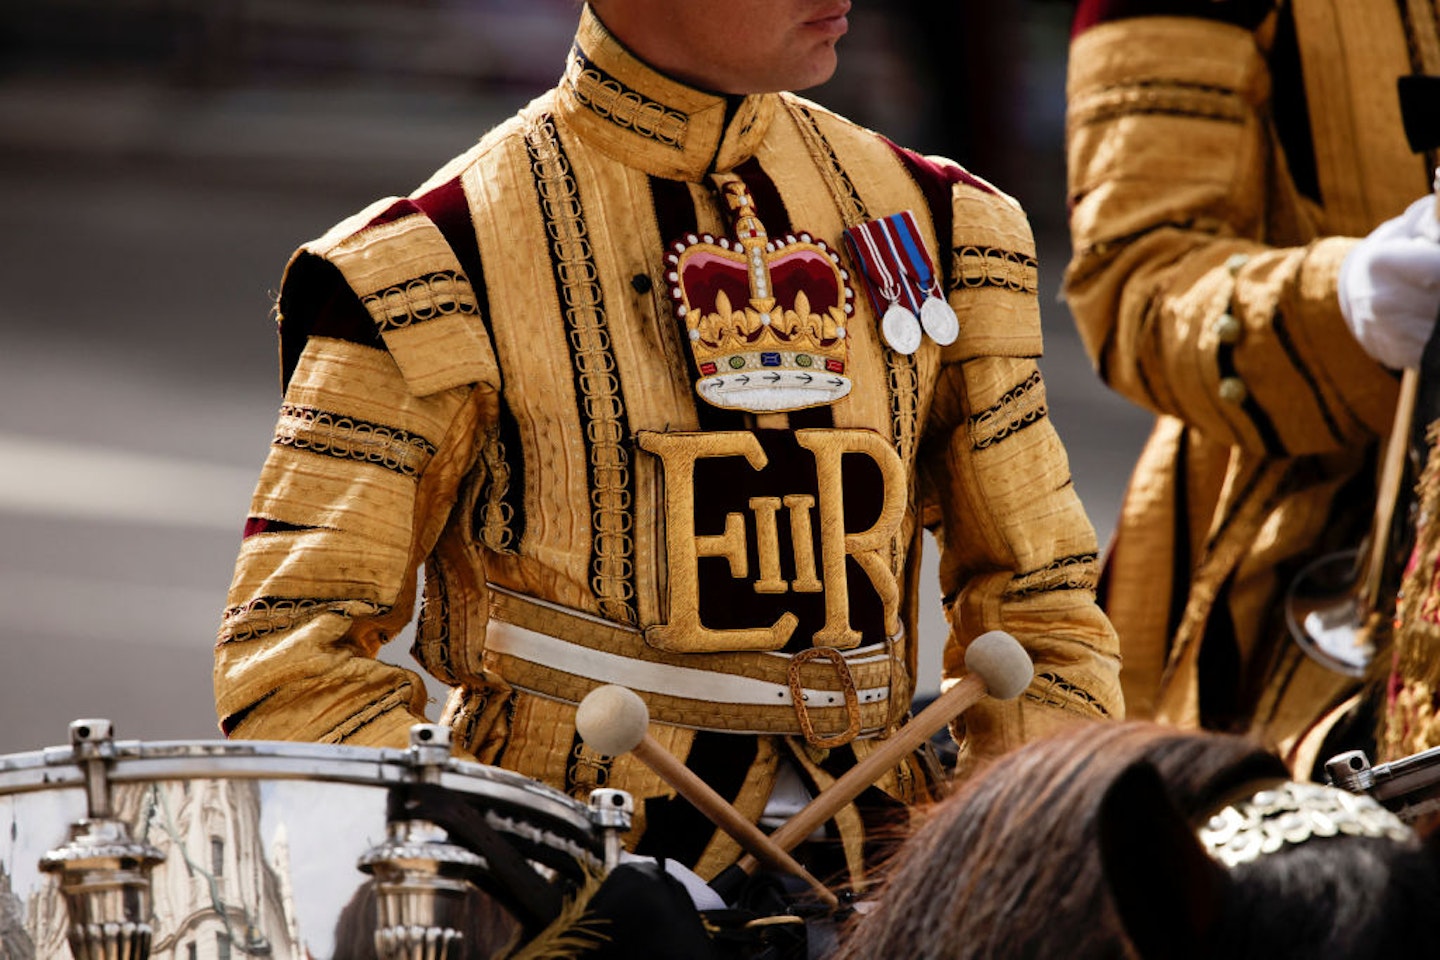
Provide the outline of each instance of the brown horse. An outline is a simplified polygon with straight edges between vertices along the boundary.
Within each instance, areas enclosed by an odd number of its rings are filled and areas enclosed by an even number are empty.
[[[1001,758],[930,812],[925,823],[887,866],[881,887],[845,937],[833,960],[900,957],[938,960],[1032,958],[1156,960],[1409,957],[1435,954],[1434,914],[1440,901],[1440,857],[1393,817],[1364,799],[1313,785],[1287,788],[1288,773],[1278,758],[1240,737],[1182,732],[1145,723],[1085,724]],[[1281,824],[1279,810],[1292,795],[1308,797],[1284,824],[1292,839],[1260,847],[1260,823]],[[1346,827],[1364,835],[1323,836],[1356,805],[1365,825]]]

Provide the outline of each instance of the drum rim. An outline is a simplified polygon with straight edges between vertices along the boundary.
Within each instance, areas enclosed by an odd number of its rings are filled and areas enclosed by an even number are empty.
[[[387,787],[419,780],[418,770],[410,750],[346,745],[254,740],[117,740],[106,744],[103,752],[111,784],[142,783],[164,780],[217,779],[291,780]],[[563,827],[586,846],[597,845],[587,805],[543,783],[513,771],[451,757],[438,764],[441,787],[520,810]],[[82,763],[71,746],[56,746],[22,753],[0,755],[0,797],[86,786]]]

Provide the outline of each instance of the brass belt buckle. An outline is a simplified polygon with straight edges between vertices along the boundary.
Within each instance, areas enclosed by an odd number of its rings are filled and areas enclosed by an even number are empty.
[[[853,676],[843,655],[837,649],[826,647],[812,647],[793,655],[788,668],[788,683],[797,717],[805,740],[813,746],[826,749],[844,745],[854,740],[861,732],[861,721],[858,697]],[[826,659],[834,666],[843,697],[848,722],[845,730],[833,736],[820,736],[816,734],[806,703],[800,672],[801,665],[816,659]]]

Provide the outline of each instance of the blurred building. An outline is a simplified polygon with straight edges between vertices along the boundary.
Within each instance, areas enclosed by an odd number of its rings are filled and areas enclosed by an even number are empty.
[[[207,779],[191,781],[165,781],[128,786],[118,792],[116,815],[127,824],[133,837],[158,849],[165,857],[152,871],[151,960],[230,960],[244,956],[286,960],[309,960],[310,954],[301,939],[290,883],[288,846],[282,826],[268,845],[261,839],[261,787],[255,780]],[[35,945],[35,957],[68,958],[67,933],[68,919],[56,877],[47,874],[29,895],[23,932]]]

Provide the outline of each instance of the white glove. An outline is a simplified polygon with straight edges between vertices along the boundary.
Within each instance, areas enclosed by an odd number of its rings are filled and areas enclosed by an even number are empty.
[[[1341,264],[1338,281],[1338,300],[1346,322],[1365,352],[1388,368],[1418,368],[1423,350],[1440,313],[1440,221],[1437,217],[1436,197],[1433,193],[1411,204],[1404,213],[1380,225],[1349,252]]]

